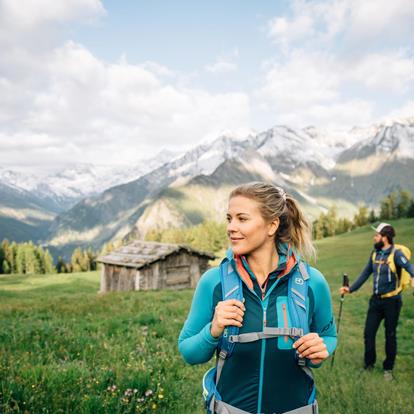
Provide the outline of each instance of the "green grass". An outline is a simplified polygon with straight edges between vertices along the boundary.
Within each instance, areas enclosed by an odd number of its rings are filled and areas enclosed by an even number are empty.
[[[99,273],[92,272],[67,275],[0,276],[0,413],[178,413],[203,413],[201,398],[201,378],[207,366],[186,366],[178,353],[176,341],[191,302],[192,290],[98,294]],[[340,329],[340,344],[335,357],[335,366],[331,370],[329,362],[315,372],[321,413],[413,413],[412,393],[414,358],[413,346],[414,318],[414,297],[406,293],[398,332],[399,346],[395,372],[398,382],[385,384],[380,367],[384,354],[384,334],[381,326],[378,336],[378,368],[371,373],[362,372],[363,327],[371,285],[369,281],[358,292],[345,298]],[[368,259],[372,240],[372,231],[367,227],[350,233],[318,242],[319,259],[316,266],[326,275],[332,290],[336,316],[338,312],[339,300],[338,291],[344,271],[354,280]],[[414,251],[414,220],[401,220],[395,223],[399,242],[406,244]]]

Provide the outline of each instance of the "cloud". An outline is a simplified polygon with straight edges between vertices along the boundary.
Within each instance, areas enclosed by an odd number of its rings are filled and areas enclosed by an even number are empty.
[[[248,96],[242,93],[230,93],[212,94],[205,90],[188,87],[176,83],[173,72],[155,62],[132,65],[123,58],[118,62],[108,64],[100,60],[82,45],[70,41],[62,46],[50,51],[46,56],[43,65],[33,64],[34,76],[30,66],[30,58],[23,61],[28,64],[18,82],[6,77],[0,78],[0,108],[8,108],[0,116],[5,121],[0,127],[0,135],[2,154],[7,154],[8,159],[22,160],[22,149],[27,160],[63,162],[74,159],[84,162],[131,162],[145,156],[148,151],[155,152],[161,147],[185,147],[222,130],[249,126],[250,104]],[[15,70],[22,69],[15,60]],[[24,99],[19,96],[19,92],[23,92]]]
[[[337,72],[336,63],[328,56],[321,53],[307,54],[301,51],[294,51],[286,60],[275,62],[271,66],[267,71],[265,75],[263,87],[257,92],[257,97],[265,101],[275,103],[278,108],[282,107],[294,111],[296,108],[306,106],[312,103],[326,102],[336,98],[340,79]]]
[[[317,1],[295,0],[290,3],[289,12],[269,20],[267,27],[267,33],[277,49],[274,60],[262,63],[263,76],[255,95],[257,105],[277,115],[278,120],[304,125],[309,122],[316,125],[320,122],[325,126],[334,124],[343,125],[350,121],[350,125],[380,118],[403,97],[411,96],[414,91],[414,62],[410,41],[414,24],[414,2],[407,0],[399,0],[395,2],[370,0],[363,1],[351,0]]]
[[[106,14],[105,10],[100,0],[76,0],[66,1],[44,0],[21,0],[17,2],[14,0],[0,0],[0,19],[2,30],[3,31],[12,27],[16,30],[28,32],[39,26],[52,23],[55,24],[73,20],[80,21],[91,21]]]
[[[239,56],[239,52],[236,47],[234,50],[226,55],[218,57],[214,63],[206,66],[205,69],[209,72],[216,74],[226,73],[235,71],[238,67],[235,62]]]
[[[210,72],[215,74],[220,73],[225,73],[234,71],[237,69],[237,65],[231,62],[230,62],[223,60],[219,60],[214,63],[214,64],[206,66],[206,70]]]
[[[373,53],[365,56],[351,68],[349,77],[358,81],[370,88],[376,90],[389,91],[402,94],[408,91],[414,80],[414,59],[410,58],[405,51],[397,51],[388,53]]]
[[[395,119],[399,120],[410,119],[413,124],[414,122],[414,100],[409,100],[400,107],[389,112],[385,118],[387,120],[395,120]]]
[[[414,3],[410,0],[395,0],[391,1],[385,0],[367,0],[363,1],[353,0],[346,1],[349,12],[349,28],[348,37],[353,39],[356,42],[360,42],[362,38],[364,42],[377,42],[379,37],[384,40],[384,33],[386,33],[386,42],[393,41],[397,41],[410,42],[408,35],[412,36],[412,29],[414,22]]]
[[[267,32],[270,38],[285,49],[295,47],[299,41],[303,45],[313,46],[322,44],[340,38],[346,49],[350,48],[373,45],[382,43],[401,42],[408,44],[414,22],[414,3],[410,0],[397,0],[393,1],[385,0],[337,0],[327,1],[321,0],[317,1],[293,0],[291,4],[291,16],[276,17],[270,20],[267,25]]]

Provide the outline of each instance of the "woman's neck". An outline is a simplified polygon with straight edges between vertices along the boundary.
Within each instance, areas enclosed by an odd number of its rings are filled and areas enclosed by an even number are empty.
[[[259,251],[252,252],[246,256],[246,258],[250,268],[255,276],[259,284],[262,285],[266,280],[268,276],[272,271],[276,269],[279,261],[279,256],[276,248],[273,242],[272,245],[267,248],[264,248]]]

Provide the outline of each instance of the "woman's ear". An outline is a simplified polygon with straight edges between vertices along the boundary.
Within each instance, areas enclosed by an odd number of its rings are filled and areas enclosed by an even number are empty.
[[[270,236],[274,236],[276,233],[279,226],[280,222],[279,218],[277,218],[273,220],[269,223],[269,227],[268,234]]]

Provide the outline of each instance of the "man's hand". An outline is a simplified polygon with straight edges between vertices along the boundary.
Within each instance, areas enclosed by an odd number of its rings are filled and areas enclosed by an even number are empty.
[[[348,294],[350,293],[349,287],[345,286],[342,286],[339,290],[339,291],[341,295]]]

